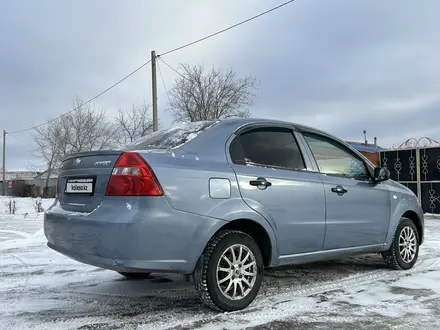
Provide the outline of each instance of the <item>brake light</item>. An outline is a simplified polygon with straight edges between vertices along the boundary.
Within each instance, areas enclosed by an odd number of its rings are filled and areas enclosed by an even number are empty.
[[[136,153],[125,152],[120,156],[115,165],[108,183],[106,191],[106,196],[160,196],[164,194],[152,170],[144,160]]]

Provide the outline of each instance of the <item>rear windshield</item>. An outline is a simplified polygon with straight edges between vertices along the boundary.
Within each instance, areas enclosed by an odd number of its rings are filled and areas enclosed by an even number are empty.
[[[216,122],[210,121],[202,121],[198,122],[188,122],[175,125],[165,130],[160,130],[142,138],[124,147],[123,150],[130,151],[137,150],[164,149],[175,148],[181,146],[194,138],[203,131],[212,126]]]

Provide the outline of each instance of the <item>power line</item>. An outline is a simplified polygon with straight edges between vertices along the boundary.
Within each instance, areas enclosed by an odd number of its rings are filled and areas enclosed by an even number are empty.
[[[27,145],[32,149],[29,151],[36,151],[34,146],[33,146],[19,138],[14,135],[10,135],[12,134],[8,132],[6,134],[9,136],[13,137],[13,138],[22,143]]]
[[[216,32],[204,37],[188,43],[170,50],[160,54],[160,56],[163,56],[177,51],[186,48],[195,44],[203,41],[220,34],[253,20],[271,12],[276,10],[289,4],[295,1],[296,0],[291,0],[283,3],[277,6],[263,12],[257,15],[251,17],[245,20],[228,27]]]
[[[168,90],[165,83],[162,73],[159,63],[159,62],[158,60],[157,64],[159,71],[162,82],[164,86],[169,103],[171,106],[171,101]]]
[[[136,73],[151,62],[151,60],[149,60],[115,83],[100,93],[91,98],[85,102],[80,104],[80,105],[73,109],[57,117],[47,121],[46,122],[36,126],[21,130],[8,133],[9,134],[17,134],[29,131],[43,126],[59,119],[77,110],[82,106],[86,105],[90,103],[101,96],[109,91],[127,79]]]
[[[188,78],[186,77],[177,70],[170,65],[166,62],[160,57],[158,57],[160,61],[161,61],[172,70],[183,78],[183,79],[188,80]]]
[[[235,24],[216,32],[196,40],[172,49],[165,52],[157,56],[159,57],[170,54],[177,51],[188,47],[223,33],[241,25],[242,25],[258,18],[269,13],[287,5],[294,2],[296,0],[290,0],[254,16]],[[35,126],[25,129],[12,132],[8,134],[17,134],[26,132],[31,130],[36,129],[61,118],[79,109],[80,106],[86,105],[90,103],[115,87],[133,75],[151,62],[151,60],[149,60],[115,83],[100,93],[91,98],[77,107],[57,117],[47,121],[39,125]],[[164,62],[167,65],[181,76],[185,77],[173,68]]]

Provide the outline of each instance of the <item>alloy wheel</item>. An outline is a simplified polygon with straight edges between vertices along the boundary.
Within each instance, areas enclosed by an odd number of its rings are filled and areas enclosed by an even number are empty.
[[[411,263],[416,256],[417,246],[417,237],[415,231],[411,227],[407,226],[402,229],[402,230],[399,236],[399,252],[402,259],[405,263]]]
[[[240,244],[235,244],[226,249],[221,256],[217,265],[217,270],[216,274],[217,284],[222,294],[227,298],[231,300],[240,300],[247,296],[251,291],[255,283],[257,276],[257,265],[255,256],[247,246]]]

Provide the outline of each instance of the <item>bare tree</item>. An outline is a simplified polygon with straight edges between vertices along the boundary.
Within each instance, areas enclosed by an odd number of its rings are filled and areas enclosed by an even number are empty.
[[[141,106],[133,105],[131,109],[127,111],[119,110],[118,115],[115,120],[115,124],[116,138],[119,145],[122,146],[132,142],[137,139],[143,137],[148,134],[152,133],[153,122],[150,116],[150,106],[145,103]]]
[[[73,105],[76,110],[62,119],[62,124],[65,135],[66,144],[63,144],[67,147],[62,150],[63,157],[67,154],[84,151],[101,150],[113,147],[115,143],[114,129],[112,124],[106,117],[104,109],[98,110],[93,108],[88,104],[84,105],[80,99],[77,99]]]
[[[36,132],[34,135],[34,139],[37,145],[36,153],[46,164],[48,170],[52,170],[57,164],[58,166],[61,159],[62,150],[66,150],[66,143],[65,134],[62,121],[60,119],[53,121],[47,125],[39,128],[35,128]]]
[[[35,128],[37,133],[34,135],[34,139],[38,147],[36,151],[38,156],[43,159],[46,165],[47,170],[47,176],[45,184],[44,193],[47,191],[50,176],[54,169],[59,167],[61,163],[61,151],[65,149],[66,142],[63,127],[61,120],[55,120],[48,125],[40,128]]]
[[[256,79],[250,76],[242,78],[238,77],[232,69],[224,70],[213,68],[206,73],[203,64],[191,66],[192,65],[181,64],[183,71],[181,77],[177,78],[173,87],[170,91],[170,104],[175,121],[196,121],[221,119],[234,116],[243,117],[247,117],[251,114],[249,108],[253,101],[257,87]]]
[[[97,110],[91,107],[90,104],[84,104],[78,97],[73,103],[74,111],[66,115],[61,118],[50,122],[46,125],[35,129],[34,139],[37,145],[37,156],[43,159],[47,167],[47,176],[48,179],[55,169],[59,168],[64,157],[74,152],[108,149],[114,146],[115,139],[114,128],[111,122],[107,120],[104,110]]]

